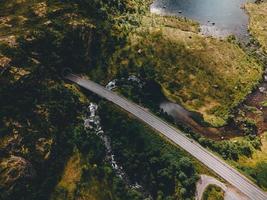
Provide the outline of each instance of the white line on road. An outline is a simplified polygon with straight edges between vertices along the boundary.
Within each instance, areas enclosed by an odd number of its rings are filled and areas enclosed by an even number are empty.
[[[181,131],[175,128],[167,123],[161,119],[140,106],[126,99],[98,84],[80,77],[73,74],[66,76],[66,80],[67,79],[78,84],[83,87],[114,103],[143,121],[175,143],[185,150],[205,165],[231,184],[238,189],[252,200],[267,200],[267,194],[259,188],[247,178],[220,158],[215,155],[197,143],[193,141],[189,138]]]

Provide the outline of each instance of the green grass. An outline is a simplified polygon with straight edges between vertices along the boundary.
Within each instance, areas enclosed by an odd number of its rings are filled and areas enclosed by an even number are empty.
[[[75,190],[79,181],[80,181],[82,172],[81,157],[81,155],[77,152],[75,152],[69,159],[67,162],[64,170],[61,179],[55,188],[55,190],[53,194],[51,199],[54,200],[58,200],[63,199],[63,195],[65,199],[73,199]]]
[[[223,190],[219,187],[214,185],[209,185],[211,186],[208,186],[203,194],[202,200],[223,200],[224,198],[224,194]]]
[[[250,178],[262,188],[262,189],[267,190],[267,179],[265,175],[267,174],[267,132],[265,132],[261,137],[261,142],[262,144],[261,149],[255,150],[253,152],[252,156],[248,158],[249,157],[244,156],[240,156],[239,160],[236,162],[232,161],[231,164],[238,168],[239,170]],[[236,138],[232,140],[238,141],[242,141],[244,139],[240,138]]]
[[[264,107],[267,107],[267,100],[262,102],[261,101],[261,105]]]
[[[119,70],[128,70],[132,72],[144,71],[161,84],[163,91],[168,98],[183,105],[187,109],[201,113],[206,121],[215,126],[220,126],[225,124],[229,116],[230,110],[237,106],[255,86],[261,78],[262,73],[262,69],[255,60],[248,56],[235,44],[222,40],[202,36],[198,33],[198,25],[190,20],[178,19],[171,17],[161,18],[163,17],[152,15],[146,15],[142,21],[142,25],[130,34],[125,48],[121,49],[114,53],[113,58],[110,63],[111,66],[110,73],[115,73]]]
[[[260,150],[255,150],[251,158],[243,157],[240,158],[238,162],[240,165],[245,166],[254,167],[258,164],[257,163],[264,161],[267,162],[267,132],[263,135],[262,136],[261,141],[262,145]],[[233,140],[237,140],[239,139],[235,139]],[[240,140],[242,140],[241,137]]]
[[[259,4],[251,3],[247,3],[245,7],[249,14],[250,18],[249,29],[252,34],[259,42],[263,49],[263,50],[267,52],[267,17],[266,12],[267,14],[267,2],[264,2]]]

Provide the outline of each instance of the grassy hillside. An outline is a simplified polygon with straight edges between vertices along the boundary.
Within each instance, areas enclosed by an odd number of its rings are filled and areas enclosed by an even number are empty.
[[[138,27],[139,19],[137,13],[144,13],[145,4],[141,1],[131,0],[123,2],[117,1],[71,1],[26,1],[12,0],[0,2],[1,17],[0,22],[0,105],[1,109],[0,116],[0,199],[89,199],[142,199],[142,195],[135,191],[129,190],[121,180],[117,177],[109,164],[105,160],[102,142],[98,137],[86,134],[81,126],[83,112],[88,101],[78,88],[65,83],[61,75],[64,68],[70,68],[77,73],[87,73],[94,79],[100,81],[108,77],[107,70],[107,60],[117,48],[125,44],[125,34],[129,33],[134,27]],[[184,191],[186,196],[192,196],[192,193]],[[77,148],[78,154],[73,153]],[[192,178],[192,184],[196,179]],[[160,179],[157,184],[161,184]]]
[[[240,47],[233,43],[227,41],[201,36],[198,32],[198,25],[190,20],[178,19],[171,17],[163,17],[152,15],[147,15],[142,20],[141,26],[131,33],[130,33],[125,48],[119,50],[113,55],[111,73],[119,69],[122,71],[126,69],[132,72],[141,73],[145,73],[147,77],[154,79],[161,84],[164,92],[168,98],[183,105],[189,109],[201,113],[206,121],[215,126],[220,126],[226,123],[230,113],[231,109],[238,105],[255,86],[261,78],[262,72],[262,67],[252,58],[246,55]]]
[[[263,2],[255,4],[256,3],[252,3],[246,4],[246,6],[245,7],[249,14],[250,18],[249,29],[252,34],[259,42],[263,49],[263,50],[267,52],[267,14],[266,16],[267,10],[267,1],[263,1]]]
[[[169,17],[161,17],[147,14],[149,1],[133,0],[122,1],[98,0],[59,1],[55,0],[44,1],[40,0],[10,0],[0,2],[0,134],[0,199],[80,199],[142,199],[139,192],[129,190],[114,173],[110,165],[105,161],[103,145],[99,138],[85,133],[81,126],[84,108],[88,104],[88,100],[77,87],[66,84],[62,78],[62,71],[67,68],[71,69],[75,72],[87,74],[90,78],[99,82],[104,82],[123,73],[139,73],[148,79],[155,79],[162,87],[164,92],[169,98],[182,104],[189,109],[201,112],[206,120],[214,125],[222,125],[227,120],[230,110],[242,100],[260,78],[262,70],[253,59],[247,57],[239,47],[229,42],[204,37],[198,34],[198,24],[191,21]],[[115,120],[104,118],[107,132],[113,127],[118,128],[112,134],[122,136],[113,145],[118,151],[118,155],[133,179],[138,178],[154,196],[160,197],[164,196],[190,198],[194,195],[194,183],[200,170],[195,168],[190,159],[179,150],[171,147],[167,150],[159,138],[154,138],[149,129],[116,114]],[[129,139],[123,135],[124,131],[130,136],[138,134],[145,145],[140,145],[144,151],[142,155],[135,151],[141,143],[137,140],[129,149],[123,141]],[[129,153],[136,156],[142,169],[138,175],[133,173],[138,165],[133,166],[125,159]],[[145,171],[148,175],[154,161],[158,167],[148,176],[141,176]],[[185,159],[186,166],[176,160],[175,155],[179,155],[179,160]],[[115,125],[125,119],[125,127]],[[144,158],[151,161],[151,163],[143,162]]]
[[[56,1],[30,1],[11,0],[0,2],[0,105],[1,109],[0,116],[0,199],[48,199],[55,186],[59,185],[67,188],[71,181],[80,177],[69,177],[68,184],[58,183],[64,170],[65,164],[72,153],[75,144],[72,140],[73,132],[82,122],[81,118],[83,109],[87,102],[79,89],[63,82],[61,75],[64,68],[70,68],[78,73],[86,71],[94,71],[99,65],[104,69],[103,59],[98,58],[104,55],[108,56],[117,43],[123,42],[123,38],[111,35],[111,28],[113,24],[113,18],[123,12],[134,12],[125,4],[121,4],[116,1],[111,2],[107,1]],[[92,153],[98,153],[101,149],[97,149]],[[120,187],[123,194],[128,194]],[[96,181],[103,181],[96,177]],[[112,180],[108,184],[113,185]],[[71,186],[72,190],[76,187]]]

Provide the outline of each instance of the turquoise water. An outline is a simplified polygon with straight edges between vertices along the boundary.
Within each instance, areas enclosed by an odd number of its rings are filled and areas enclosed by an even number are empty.
[[[244,9],[242,9],[244,3],[248,2],[252,2],[255,0],[155,0],[151,7],[151,12],[161,14],[183,16],[197,21],[201,24],[202,32],[207,35],[222,36],[233,34],[239,37],[246,37],[248,34],[247,28],[248,22],[248,17]]]

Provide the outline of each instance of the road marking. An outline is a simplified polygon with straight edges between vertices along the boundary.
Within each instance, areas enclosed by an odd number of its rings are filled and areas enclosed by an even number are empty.
[[[201,145],[189,138],[182,132],[148,111],[144,108],[111,91],[100,85],[89,80],[84,79],[72,74],[69,75],[65,78],[76,83],[81,86],[116,104],[122,108],[135,116],[146,123],[159,132],[178,145],[197,159],[220,176],[242,192],[246,195],[252,200],[267,200],[267,194],[259,188],[247,178],[220,158],[201,146]]]

